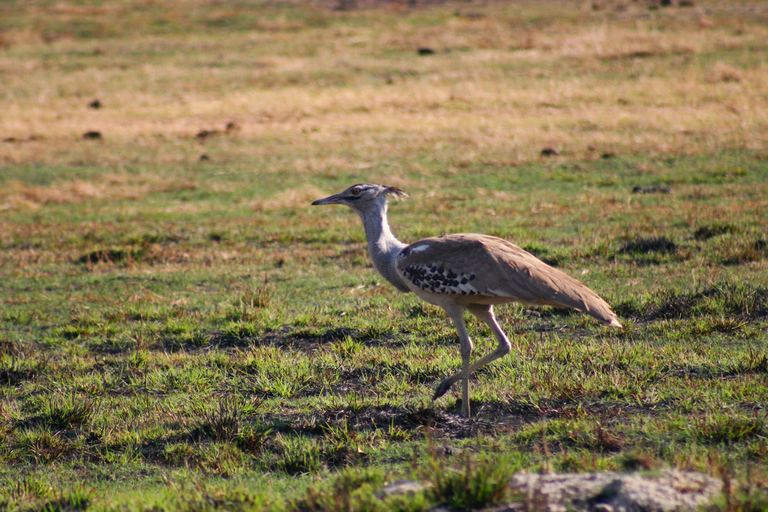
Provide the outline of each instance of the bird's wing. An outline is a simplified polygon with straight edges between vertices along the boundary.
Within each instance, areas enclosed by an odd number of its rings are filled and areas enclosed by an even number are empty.
[[[457,234],[429,238],[413,243],[401,251],[396,264],[398,273],[415,287],[434,293],[453,295],[477,295],[503,298],[529,304],[569,307],[583,311],[606,323],[618,323],[609,305],[590,289],[575,279],[543,262],[531,254],[509,242],[490,236],[471,234]]]

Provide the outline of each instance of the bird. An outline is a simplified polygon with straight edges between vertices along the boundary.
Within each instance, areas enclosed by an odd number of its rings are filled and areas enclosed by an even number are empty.
[[[397,200],[409,197],[404,191],[396,187],[377,184],[363,183],[354,185],[339,193],[314,201],[312,205],[346,205],[356,212],[362,221],[370,257],[376,270],[399,291],[410,292],[427,302],[442,308],[452,320],[458,332],[462,362],[461,370],[443,379],[434,390],[433,401],[442,396],[458,381],[462,380],[460,416],[470,418],[469,379],[472,372],[511,352],[511,344],[495,317],[493,306],[514,302],[530,305],[545,305],[579,310],[612,327],[623,328],[609,304],[584,284],[547,264],[528,252],[506,240],[488,235],[469,233],[449,234],[426,238],[410,244],[403,243],[393,235],[388,220],[388,197]],[[473,345],[464,320],[465,310],[489,326],[498,343],[495,350],[471,363]]]

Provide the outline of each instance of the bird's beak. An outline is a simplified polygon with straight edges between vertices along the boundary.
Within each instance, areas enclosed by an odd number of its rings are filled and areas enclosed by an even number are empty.
[[[342,204],[342,194],[337,194],[321,199],[319,199],[313,202],[312,205],[319,205],[338,204]]]

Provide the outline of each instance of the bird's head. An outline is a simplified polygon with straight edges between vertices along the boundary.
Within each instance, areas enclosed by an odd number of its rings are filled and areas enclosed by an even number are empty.
[[[311,205],[317,205],[340,204],[349,206],[354,210],[360,213],[372,208],[379,207],[386,204],[387,196],[391,196],[397,199],[408,197],[406,193],[396,187],[374,184],[357,184],[337,194],[321,199],[314,201]]]

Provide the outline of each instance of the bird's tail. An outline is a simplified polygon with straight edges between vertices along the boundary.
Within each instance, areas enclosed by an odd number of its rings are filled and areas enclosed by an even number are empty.
[[[583,312],[612,327],[622,328],[622,325],[608,303],[588,287],[577,280],[555,269],[549,268],[549,272],[556,280],[556,285],[551,286],[552,293],[549,299],[540,300],[536,303],[562,307],[569,307]]]
[[[570,294],[571,303],[571,307],[581,311],[612,327],[621,328],[623,327],[607,302],[586,286],[582,285],[576,294]]]

